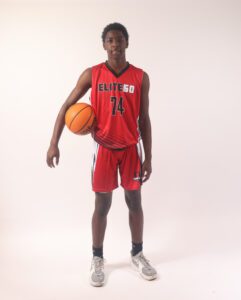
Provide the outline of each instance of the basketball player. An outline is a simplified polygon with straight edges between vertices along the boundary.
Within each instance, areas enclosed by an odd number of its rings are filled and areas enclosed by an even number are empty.
[[[152,171],[151,161],[152,157],[152,148],[151,125],[149,115],[149,79],[147,74],[142,70],[128,63],[125,54],[129,38],[126,28],[118,23],[112,23],[105,27],[102,34],[103,46],[107,53],[107,61],[87,69],[80,75],[79,80],[60,110],[55,124],[52,139],[47,154],[47,163],[49,167],[55,167],[54,160],[57,165],[59,161],[59,155],[58,143],[65,124],[65,114],[68,108],[75,103],[91,88],[91,104],[96,112],[97,125],[92,134],[96,148],[94,155],[92,171],[92,187],[95,194],[95,208],[92,219],[93,255],[90,276],[90,281],[93,286],[102,286],[105,281],[103,250],[103,244],[107,220],[107,215],[111,206],[113,190],[118,187],[117,174],[119,169],[121,180],[121,185],[124,189],[125,200],[129,210],[129,222],[132,240],[131,261],[132,266],[139,272],[142,277],[150,281],[157,277],[157,272],[143,254],[143,213],[141,201],[141,184],[148,180]],[[144,148],[145,158],[143,163],[141,155],[140,138],[142,138]]]

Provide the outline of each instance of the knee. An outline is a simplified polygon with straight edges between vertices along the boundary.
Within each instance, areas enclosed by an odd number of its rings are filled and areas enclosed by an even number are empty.
[[[100,217],[106,217],[108,213],[111,206],[111,195],[109,195],[106,192],[105,194],[101,193],[96,193],[95,208],[95,213]]]
[[[135,190],[133,191],[125,191],[125,199],[130,212],[131,213],[138,213],[142,212],[141,195],[139,190]]]

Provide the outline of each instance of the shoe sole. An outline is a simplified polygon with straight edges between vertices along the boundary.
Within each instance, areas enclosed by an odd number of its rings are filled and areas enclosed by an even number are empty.
[[[103,283],[92,282],[94,281],[90,280],[90,284],[94,287],[102,287],[104,285],[104,281]]]
[[[131,261],[131,265],[134,270],[139,273],[140,276],[146,280],[151,281],[156,279],[157,278],[157,274],[151,275],[153,276],[148,276],[140,272],[139,268]]]

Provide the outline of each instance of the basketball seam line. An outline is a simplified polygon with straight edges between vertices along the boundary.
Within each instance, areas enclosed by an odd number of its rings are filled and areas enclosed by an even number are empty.
[[[89,107],[90,106],[85,106],[87,107],[82,108],[75,116],[71,122],[70,125],[70,129],[71,127],[71,126],[76,117],[78,116],[80,112]]]
[[[91,111],[91,114],[89,118],[86,122],[82,127],[81,129],[74,133],[77,134],[82,131],[83,131],[84,127],[85,128],[93,114],[93,111]]]

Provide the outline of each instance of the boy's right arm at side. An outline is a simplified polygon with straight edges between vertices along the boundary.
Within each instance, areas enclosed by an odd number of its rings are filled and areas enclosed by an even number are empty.
[[[52,168],[53,167],[55,167],[54,161],[54,157],[58,166],[60,154],[58,146],[58,143],[65,125],[65,114],[68,108],[79,100],[88,90],[91,86],[91,68],[88,68],[81,74],[75,87],[70,94],[62,106],[59,112],[55,123],[53,132],[49,148],[47,153],[47,157],[46,161],[48,166]]]

